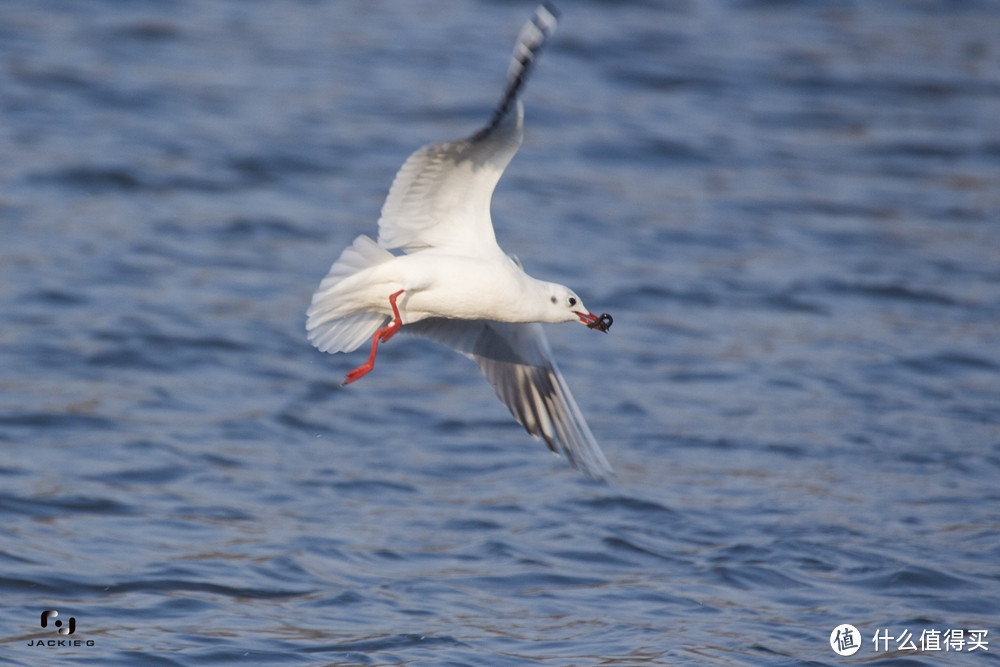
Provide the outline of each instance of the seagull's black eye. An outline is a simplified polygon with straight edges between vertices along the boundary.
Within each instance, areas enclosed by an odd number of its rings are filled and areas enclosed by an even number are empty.
[[[571,307],[576,305],[577,301],[578,300],[574,297],[570,297],[568,301]]]

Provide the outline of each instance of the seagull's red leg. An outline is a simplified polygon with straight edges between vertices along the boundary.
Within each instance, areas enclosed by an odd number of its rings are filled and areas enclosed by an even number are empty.
[[[349,372],[346,376],[345,384],[353,382],[361,378],[373,369],[376,354],[379,343],[388,341],[401,327],[402,323],[396,302],[396,300],[405,290],[400,290],[389,296],[389,300],[393,313],[393,320],[387,325],[377,330],[373,337],[371,350],[369,358],[365,363]]]

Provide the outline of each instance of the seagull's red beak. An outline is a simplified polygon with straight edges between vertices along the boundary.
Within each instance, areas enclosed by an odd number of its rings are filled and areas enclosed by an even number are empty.
[[[581,322],[585,324],[590,328],[599,330],[605,333],[607,333],[613,323],[613,319],[610,314],[604,313],[599,316],[592,313],[579,311],[573,311],[579,317]]]

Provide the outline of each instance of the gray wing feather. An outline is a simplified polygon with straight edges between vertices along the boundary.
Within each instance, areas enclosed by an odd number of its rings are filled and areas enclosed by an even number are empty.
[[[402,330],[426,337],[449,346],[476,361],[501,400],[530,434],[543,439],[552,451],[563,455],[575,466],[589,476],[600,479],[610,475],[612,470],[586,422],[552,356],[542,326],[536,323],[510,323],[429,318],[406,326]]]
[[[517,39],[504,93],[488,124],[467,139],[437,143],[418,149],[404,164],[395,177],[380,215],[378,242],[384,248],[401,248],[408,253],[429,248],[456,249],[469,256],[497,250],[490,212],[492,194],[504,170],[519,148],[523,137],[523,108],[519,97],[537,54],[556,26],[556,14],[552,7],[542,4],[522,29]]]

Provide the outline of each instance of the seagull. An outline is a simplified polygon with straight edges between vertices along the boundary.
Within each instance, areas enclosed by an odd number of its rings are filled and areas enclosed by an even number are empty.
[[[529,434],[543,439],[553,453],[561,455],[590,478],[603,479],[613,472],[586,422],[554,360],[541,323],[577,322],[606,333],[614,320],[608,314],[596,315],[587,310],[579,296],[566,286],[528,276],[517,259],[506,254],[497,244],[490,212],[493,191],[504,170],[520,146],[523,136],[523,107],[519,96],[539,51],[556,26],[558,11],[548,3],[539,6],[518,34],[504,92],[488,123],[469,138],[426,145],[410,156],[395,177],[380,213],[377,242],[361,234],[341,253],[313,295],[307,314],[307,337],[320,352],[352,352],[371,338],[368,361],[348,373],[344,384],[355,382],[373,369],[378,347],[401,329],[440,342],[475,360],[505,405]]]

